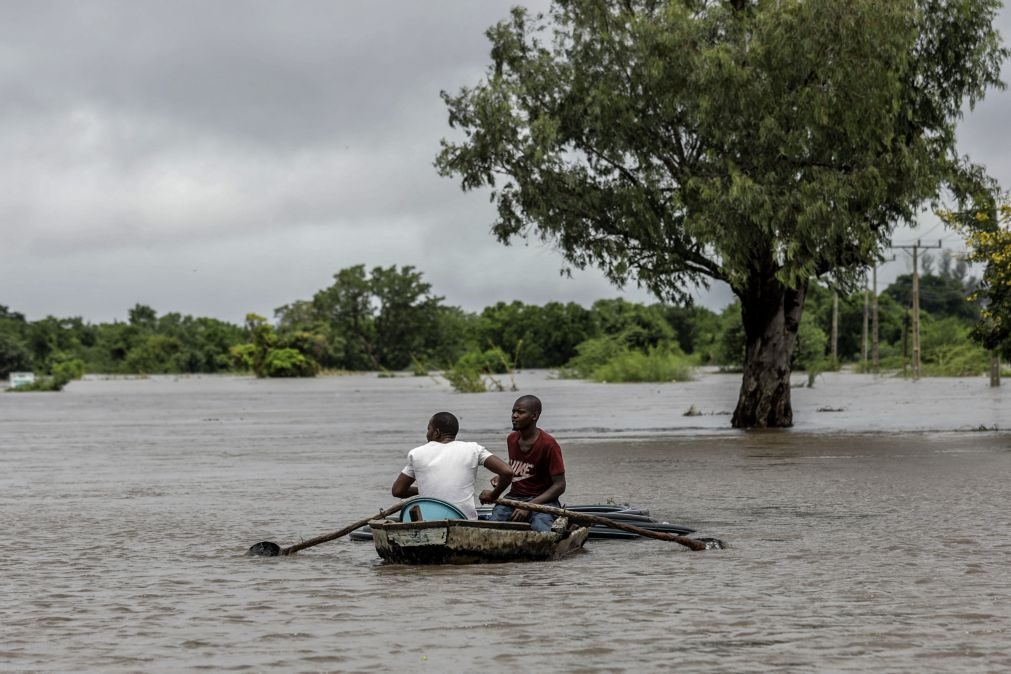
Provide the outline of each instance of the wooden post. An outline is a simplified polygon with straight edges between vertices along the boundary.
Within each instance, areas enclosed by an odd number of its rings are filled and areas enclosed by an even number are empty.
[[[872,308],[872,368],[875,373],[879,373],[880,365],[879,334],[879,321],[877,291],[877,280],[876,265],[872,267],[873,280],[873,284],[871,296]]]
[[[863,371],[866,372],[868,367],[868,331],[869,309],[869,278],[865,273],[865,279],[863,297],[864,302],[863,313],[862,336],[862,345],[861,352]]]
[[[1001,360],[998,352],[992,352],[990,375],[990,387],[999,387],[1001,384]]]
[[[939,238],[937,246],[923,245],[918,239],[915,244],[905,245],[890,245],[894,249],[911,249],[913,270],[912,276],[912,378],[915,382],[920,376],[920,332],[918,254],[919,248],[941,248],[942,242]],[[905,355],[905,345],[903,350]]]
[[[837,368],[839,363],[838,354],[838,320],[839,316],[838,295],[837,291],[833,289],[833,307],[831,333],[831,342],[832,362],[833,368]]]
[[[917,244],[912,246],[912,261],[913,265],[912,284],[912,380],[917,382],[920,377],[920,330],[918,256],[919,240]]]

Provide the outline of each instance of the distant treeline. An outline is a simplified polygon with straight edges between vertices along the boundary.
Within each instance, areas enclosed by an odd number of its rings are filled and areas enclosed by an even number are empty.
[[[0,304],[0,379],[20,370],[71,377],[81,373],[150,374],[249,372],[262,376],[311,376],[321,371],[445,371],[466,377],[518,368],[559,368],[564,375],[607,380],[679,378],[690,366],[710,364],[733,370],[743,363],[744,340],[739,307],[736,303],[717,313],[699,306],[644,305],[617,299],[596,301],[591,307],[553,302],[540,305],[500,302],[475,314],[446,304],[412,266],[366,268],[361,264],[336,273],[333,284],[311,297],[276,309],[273,322],[251,313],[243,325],[170,313],[159,316],[153,308],[138,304],[129,310],[128,321],[92,324],[79,317],[30,320]],[[920,278],[921,350],[925,374],[965,375],[985,372],[989,356],[967,338],[979,309],[967,299],[977,283],[966,275],[965,266],[944,257],[936,274],[929,259]],[[817,284],[811,284],[794,361],[798,368],[816,372],[839,364],[831,362],[832,292]],[[901,368],[909,349],[911,278],[908,274],[886,288],[878,297],[881,353],[884,367]],[[840,362],[861,360],[865,293],[858,291],[839,298],[837,353]]]

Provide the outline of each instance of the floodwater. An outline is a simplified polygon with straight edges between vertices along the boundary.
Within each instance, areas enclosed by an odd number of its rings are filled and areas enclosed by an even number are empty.
[[[540,395],[546,405],[541,425],[561,441],[568,468],[567,503],[628,502],[726,541],[730,549],[695,552],[661,541],[589,541],[585,552],[558,562],[457,567],[411,567],[381,564],[372,545],[343,539],[285,558],[246,558],[247,547],[261,539],[287,544],[340,528],[395,502],[388,490],[431,413],[445,408],[461,416],[464,436],[502,454],[514,392],[462,395],[433,378],[357,376],[286,381],[228,377],[88,379],[55,394],[0,394],[0,671],[45,672],[370,672],[541,672],[994,672],[1011,670],[1011,398],[1011,385],[992,390],[985,378],[908,381],[848,373],[821,376],[813,389],[794,388],[795,429],[742,433],[728,429],[739,377],[711,373],[685,384],[601,385],[552,379],[541,371],[517,375],[518,390]]]

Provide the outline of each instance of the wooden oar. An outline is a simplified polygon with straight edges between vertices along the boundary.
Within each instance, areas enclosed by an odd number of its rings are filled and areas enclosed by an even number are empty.
[[[724,547],[720,541],[713,539],[706,541],[698,540],[678,535],[653,531],[625,523],[614,521],[603,517],[537,504],[500,498],[495,502],[497,503],[515,508],[540,512],[567,517],[572,521],[600,525],[635,533],[641,536],[662,540],[675,542],[696,551],[710,549],[718,549]]]
[[[401,501],[395,505],[347,526],[340,530],[332,533],[322,535],[282,549],[278,544],[268,541],[259,542],[249,548],[247,555],[252,556],[286,556],[291,555],[303,549],[327,542],[344,536],[368,524],[371,520],[384,518],[399,511],[406,505],[407,501]]]

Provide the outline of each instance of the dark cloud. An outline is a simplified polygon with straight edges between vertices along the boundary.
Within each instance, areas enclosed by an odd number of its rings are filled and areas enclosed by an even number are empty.
[[[31,316],[79,314],[92,321],[123,317],[135,301],[174,311],[240,320],[247,311],[263,313],[328,285],[334,272],[348,265],[416,265],[449,302],[473,309],[501,300],[589,302],[619,294],[594,271],[578,272],[572,280],[560,277],[561,257],[539,244],[502,246],[488,233],[494,214],[484,193],[462,193],[455,181],[439,178],[431,165],[442,137],[451,134],[438,92],[476,83],[489,64],[485,29],[508,16],[509,0],[429,0],[422,2],[133,1],[48,2],[0,3],[0,221],[4,235],[0,253],[0,302]],[[1009,144],[1002,129],[1011,97],[997,91],[967,117],[960,138],[965,149],[1010,185]],[[720,307],[730,296],[720,289],[699,299]],[[648,295],[631,288],[626,296],[647,301]]]

